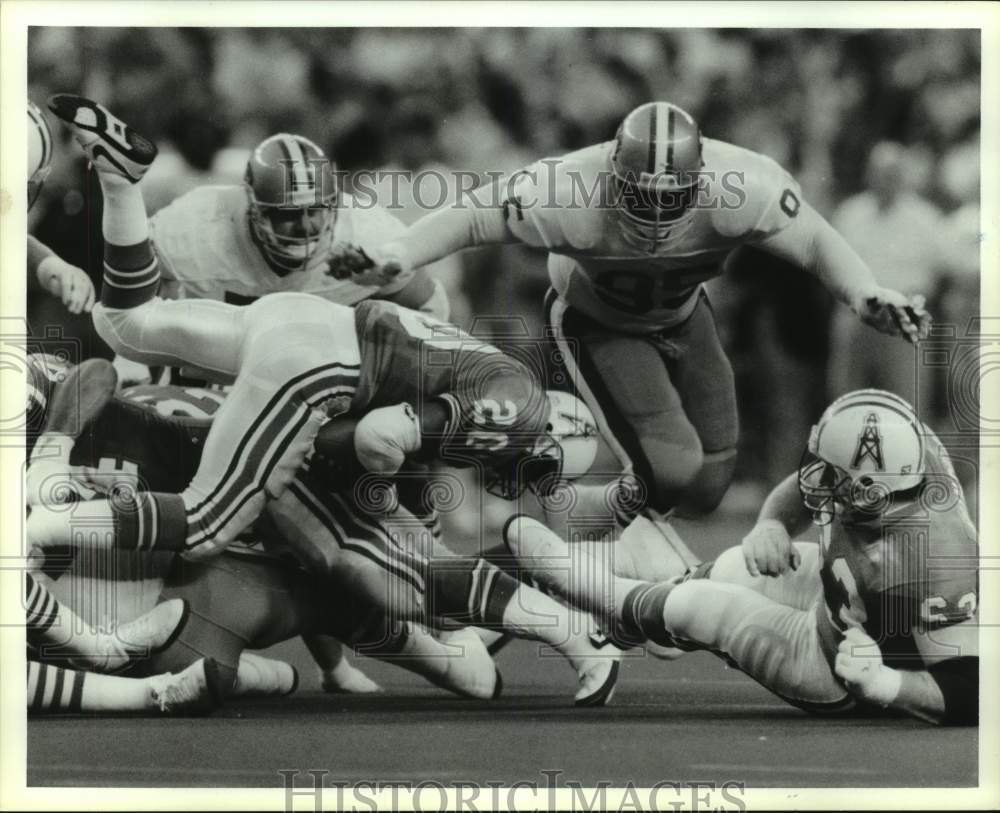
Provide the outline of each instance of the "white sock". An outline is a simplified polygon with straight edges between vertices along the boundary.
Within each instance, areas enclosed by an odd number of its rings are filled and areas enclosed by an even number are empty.
[[[98,176],[104,197],[102,228],[103,237],[107,242],[117,246],[129,246],[138,244],[148,239],[149,235],[148,221],[142,192],[140,187],[117,175],[99,172]]]

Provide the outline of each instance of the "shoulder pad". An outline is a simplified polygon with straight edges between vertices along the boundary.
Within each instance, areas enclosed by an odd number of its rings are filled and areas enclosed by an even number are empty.
[[[798,183],[774,160],[761,154],[723,142],[705,139],[705,171],[708,175],[709,188],[713,190],[712,201],[724,200],[727,205],[717,205],[713,210],[713,223],[721,235],[731,238],[760,239],[780,231],[797,216],[802,203],[802,194]]]

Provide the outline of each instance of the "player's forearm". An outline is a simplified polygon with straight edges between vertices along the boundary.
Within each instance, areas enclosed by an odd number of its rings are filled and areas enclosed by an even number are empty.
[[[883,667],[894,681],[898,675],[899,689],[895,699],[888,703],[888,707],[934,724],[941,724],[944,720],[946,708],[944,695],[938,684],[927,671],[894,670],[887,667]]]
[[[839,233],[817,212],[807,204],[803,204],[798,217],[793,224],[760,245],[768,252],[799,266],[819,278],[836,298],[856,311],[860,309],[861,301],[878,284],[870,268]]]
[[[28,235],[27,240],[27,256],[28,284],[30,289],[37,290],[44,290],[39,274],[43,261],[50,257],[56,256],[53,251],[32,235]]]
[[[798,486],[798,472],[793,472],[776,486],[772,490],[762,505],[757,520],[758,524],[767,520],[773,520],[781,523],[786,529],[790,537],[794,537],[802,532],[810,525],[811,518],[802,501]]]
[[[466,195],[455,207],[449,207],[427,215],[409,227],[394,243],[402,248],[413,268],[437,261],[459,250],[484,245],[517,241],[515,237],[507,227],[502,207],[483,202],[484,196]]]

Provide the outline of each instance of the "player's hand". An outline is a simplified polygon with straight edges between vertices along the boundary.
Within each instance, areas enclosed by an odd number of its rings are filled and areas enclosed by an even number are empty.
[[[39,265],[37,271],[38,280],[43,289],[55,297],[60,299],[65,307],[73,314],[91,311],[95,300],[95,292],[93,284],[87,274],[81,269],[66,262],[55,255],[49,255]]]
[[[112,362],[118,377],[118,388],[122,389],[129,386],[148,384],[152,381],[152,375],[148,366],[130,360],[120,355],[114,358]]]
[[[834,667],[835,673],[851,694],[867,702],[886,707],[895,700],[899,692],[901,681],[901,675],[897,670],[884,666],[882,653],[877,643],[859,627],[850,627],[839,645]]]
[[[392,283],[402,275],[408,274],[413,269],[405,257],[405,253],[400,245],[391,243],[375,249],[368,250],[355,244],[346,244],[336,247],[330,258],[327,273],[339,280],[350,280],[358,285],[382,288]]]
[[[925,308],[925,298],[919,294],[909,298],[897,291],[888,288],[877,287],[864,291],[857,299],[853,308],[865,323],[888,335],[900,336],[913,343],[926,338],[929,332],[932,318]]]
[[[792,541],[785,526],[779,520],[767,519],[759,522],[742,540],[742,549],[747,569],[752,576],[778,576],[790,569],[797,570],[801,563],[801,554]]]
[[[96,493],[84,484],[86,477],[82,467],[73,466],[64,461],[55,459],[41,459],[32,461],[25,474],[26,504],[30,506],[64,504],[93,497]]]

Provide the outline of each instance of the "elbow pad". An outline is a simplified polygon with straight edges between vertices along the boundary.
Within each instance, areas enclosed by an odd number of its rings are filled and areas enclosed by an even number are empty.
[[[941,690],[945,703],[945,713],[942,723],[948,725],[977,725],[979,718],[979,683],[978,656],[962,656],[944,660],[929,666],[927,670]]]

